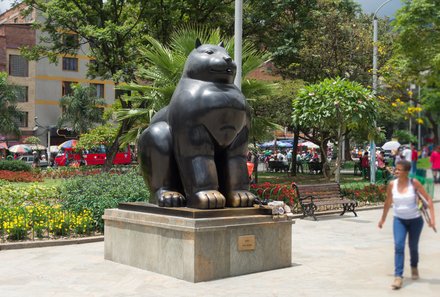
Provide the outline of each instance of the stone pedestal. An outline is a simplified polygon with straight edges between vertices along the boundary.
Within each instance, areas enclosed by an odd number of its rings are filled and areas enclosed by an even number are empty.
[[[119,209],[107,209],[103,217],[105,221],[105,259],[159,273],[192,282],[198,282],[287,267],[291,266],[291,229],[293,222],[289,217],[274,217],[263,210],[256,208],[211,210],[201,210],[182,208],[161,208],[144,204],[134,203],[121,204]]]

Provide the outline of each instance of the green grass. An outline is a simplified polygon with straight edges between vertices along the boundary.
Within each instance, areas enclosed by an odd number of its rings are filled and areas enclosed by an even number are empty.
[[[281,184],[289,184],[293,182],[300,184],[326,183],[330,182],[334,182],[334,177],[330,178],[330,180],[326,179],[323,175],[317,175],[305,173],[300,173],[295,176],[291,176],[285,172],[258,172],[258,183],[260,184],[266,182]],[[341,176],[341,185],[344,186],[360,186],[367,185],[370,183],[365,180],[360,176],[355,176],[351,174],[345,174]]]
[[[54,186],[56,187],[62,184],[65,179],[52,179],[48,178],[41,182],[35,182],[41,185],[48,186]],[[34,183],[22,182],[14,182],[14,185],[19,188],[24,188]]]

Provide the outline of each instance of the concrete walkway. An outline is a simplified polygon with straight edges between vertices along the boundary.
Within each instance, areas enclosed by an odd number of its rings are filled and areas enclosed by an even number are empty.
[[[64,246],[0,251],[0,297],[73,296],[77,297],[120,296],[243,296],[314,296],[318,297],[343,296],[408,296],[439,297],[440,287],[440,235],[425,227],[422,234],[420,245],[420,280],[414,281],[409,279],[408,255],[406,261],[404,287],[398,292],[389,289],[393,278],[392,212],[390,213],[384,229],[378,230],[377,223],[382,210],[359,211],[357,219],[350,214],[340,217],[336,215],[320,216],[318,222],[308,219],[298,219],[293,227],[293,263],[289,268],[194,284],[158,274],[103,260],[103,242]],[[440,222],[440,204],[436,204],[436,216]],[[439,194],[440,186],[436,185],[436,201],[440,198]]]

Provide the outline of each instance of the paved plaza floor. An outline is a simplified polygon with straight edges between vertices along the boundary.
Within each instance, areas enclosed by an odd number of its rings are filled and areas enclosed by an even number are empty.
[[[440,234],[435,233],[425,225],[420,242],[420,259],[419,268],[421,279],[413,282],[409,276],[409,265],[408,254],[406,261],[404,287],[398,291],[391,291],[390,286],[393,279],[393,258],[392,215],[391,211],[383,230],[377,229],[377,223],[381,215],[382,209],[358,211],[357,219],[351,213],[341,217],[337,215],[320,216],[318,221],[307,219],[297,219],[293,227],[292,267],[287,268],[194,284],[158,274],[104,260],[103,242],[53,247],[0,251],[0,297],[55,296],[59,297],[158,296],[306,296],[326,297],[331,296],[412,296],[440,296]],[[440,186],[436,185],[436,200],[440,199]],[[440,219],[440,204],[436,204],[436,216]]]

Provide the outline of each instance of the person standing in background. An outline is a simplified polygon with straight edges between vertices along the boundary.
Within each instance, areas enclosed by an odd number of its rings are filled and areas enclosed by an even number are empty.
[[[430,157],[431,167],[435,183],[440,183],[440,146],[437,146],[435,150],[432,152]]]
[[[407,146],[405,146],[402,152],[402,154],[405,160],[411,163],[412,158],[410,157],[412,157],[412,153],[411,149]]]
[[[414,144],[415,143],[411,143],[411,174],[415,175],[417,170],[418,152]]]

